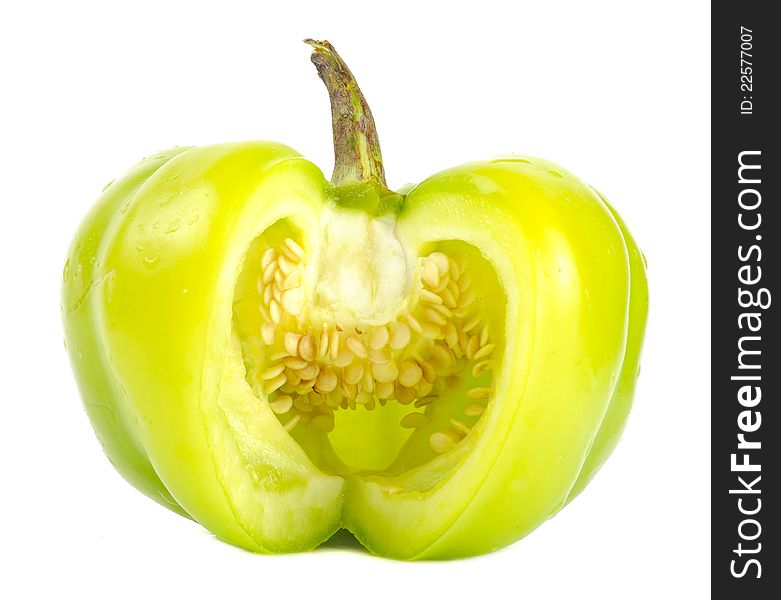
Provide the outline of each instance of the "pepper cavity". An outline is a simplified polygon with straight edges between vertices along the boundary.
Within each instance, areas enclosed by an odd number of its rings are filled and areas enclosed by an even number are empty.
[[[304,280],[309,258],[300,243],[289,237],[263,252],[257,282],[258,304],[262,319],[259,335],[264,345],[265,367],[256,374],[256,385],[288,431],[298,426],[306,426],[326,434],[335,428],[335,410],[372,410],[389,402],[395,402],[415,409],[400,419],[400,427],[416,429],[430,423],[429,415],[434,406],[448,401],[466,374],[481,384],[463,391],[467,403],[440,428],[429,434],[429,446],[439,454],[449,451],[468,435],[493,395],[494,343],[469,273],[469,264],[465,258],[436,251],[418,259],[416,288],[408,310],[383,323],[367,325],[359,323],[318,322],[309,318],[305,309],[308,300]]]

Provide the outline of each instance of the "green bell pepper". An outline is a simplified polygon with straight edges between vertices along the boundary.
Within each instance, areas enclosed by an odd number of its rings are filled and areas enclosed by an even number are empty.
[[[403,194],[387,189],[372,115],[349,70],[328,42],[312,42],[313,60],[331,95],[336,163],[332,181],[292,149],[272,142],[249,142],[170,150],[146,159],[108,186],[74,238],[64,270],[62,306],[66,343],[87,413],[109,459],[130,483],[161,504],[202,524],[223,540],[257,552],[291,552],[314,548],[344,526],[374,554],[405,559],[462,557],[487,552],[514,542],[550,517],[582,490],[616,445],[631,406],[648,305],[644,259],[623,221],[602,196],[567,171],[542,159],[515,156],[468,164],[438,173]]]

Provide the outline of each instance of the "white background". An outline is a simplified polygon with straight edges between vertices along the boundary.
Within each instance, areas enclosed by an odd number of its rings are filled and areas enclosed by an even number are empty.
[[[75,2],[4,2],[0,14],[0,167],[2,186],[0,213],[0,317],[2,508],[0,596],[7,598],[217,598],[399,598],[521,597],[526,598],[705,598],[709,588],[709,286],[710,10],[707,2],[658,1],[647,5],[628,2],[401,2]],[[652,308],[636,405],[621,445],[582,497],[525,539],[502,552],[466,561],[408,564],[376,558],[355,550],[332,548],[294,556],[257,556],[219,542],[197,525],[168,512],[128,487],[104,458],[81,407],[63,347],[58,301],[62,265],[71,234],[105,183],[146,155],[171,146],[265,137],[291,145],[329,172],[332,164],[328,99],[300,40],[305,37],[329,38],[348,61],[370,102],[378,124],[389,182],[396,187],[452,165],[512,151],[550,158],[599,188],[626,218],[648,258]]]

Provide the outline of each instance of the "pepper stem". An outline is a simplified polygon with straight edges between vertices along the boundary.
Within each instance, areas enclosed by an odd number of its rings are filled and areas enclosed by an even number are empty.
[[[370,108],[353,75],[343,60],[329,42],[306,39],[305,42],[314,48],[311,59],[327,89],[330,98],[335,159],[332,183],[336,186],[359,182],[370,182],[387,189],[379,141],[375,125]]]

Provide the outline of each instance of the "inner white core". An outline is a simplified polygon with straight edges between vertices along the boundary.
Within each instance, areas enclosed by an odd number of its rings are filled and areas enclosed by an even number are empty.
[[[404,309],[411,288],[411,271],[402,246],[394,235],[395,219],[391,216],[373,218],[359,211],[334,209],[325,216],[314,265],[312,298],[313,302],[312,312],[323,322],[381,324],[389,322]]]

